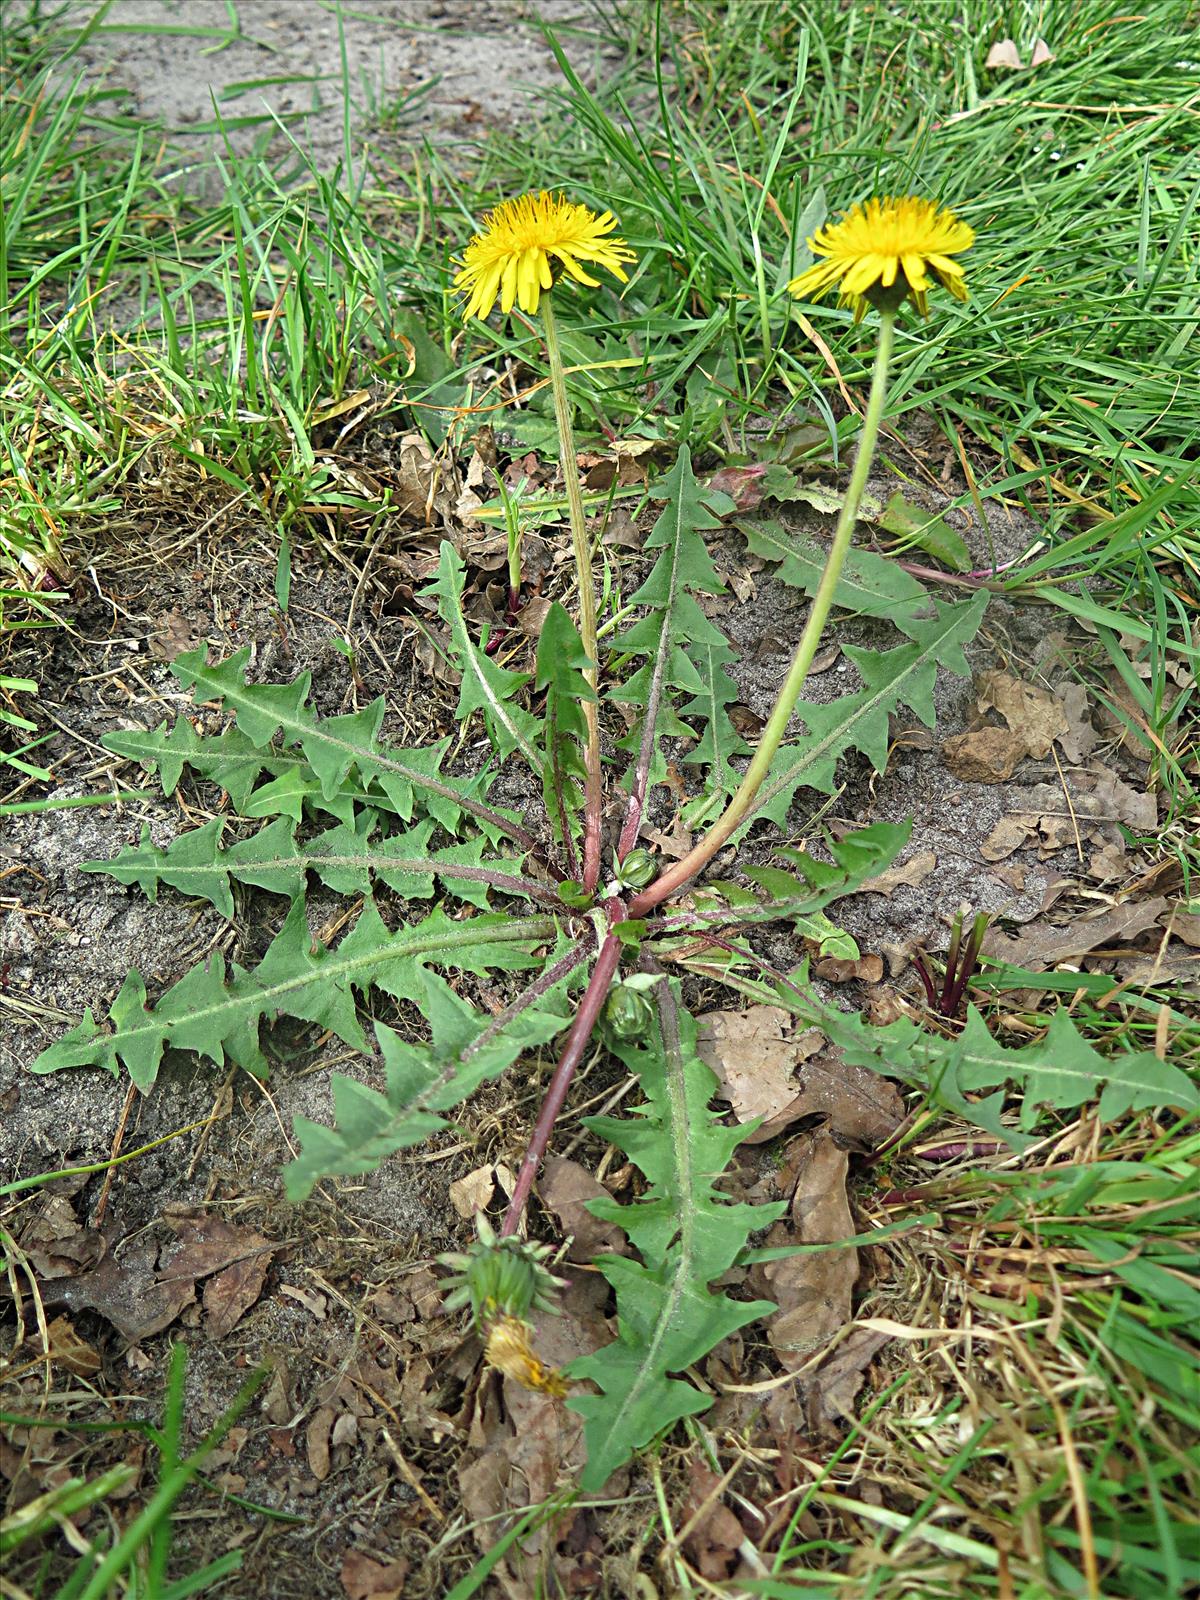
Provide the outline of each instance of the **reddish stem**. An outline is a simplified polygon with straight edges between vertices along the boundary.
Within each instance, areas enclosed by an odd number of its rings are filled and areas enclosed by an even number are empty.
[[[611,931],[601,944],[593,971],[549,1086],[524,1158],[501,1230],[502,1237],[517,1232],[536,1175],[575,1072],[595,1027],[620,961],[622,944]],[[619,902],[609,901],[609,918],[615,922],[624,916],[624,908]]]

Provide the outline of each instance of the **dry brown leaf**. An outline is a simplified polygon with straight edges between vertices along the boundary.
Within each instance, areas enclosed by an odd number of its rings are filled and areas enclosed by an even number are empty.
[[[946,738],[942,744],[943,762],[949,772],[960,781],[993,784],[1007,781],[1027,752],[1024,739],[1009,729],[990,726]]]
[[[354,1412],[346,1412],[339,1415],[333,1427],[330,1437],[331,1448],[341,1445],[352,1445],[358,1440],[358,1420]]]
[[[259,1254],[233,1264],[208,1280],[204,1289],[202,1302],[206,1318],[206,1331],[211,1339],[221,1339],[230,1332],[244,1314],[258,1299],[273,1253],[265,1250]]]
[[[984,860],[994,863],[1005,859],[1026,843],[1034,830],[1028,818],[1022,815],[1003,816],[980,846],[980,854]]]
[[[127,1246],[123,1242],[119,1260],[107,1253],[95,1269],[63,1286],[62,1300],[74,1309],[89,1307],[104,1316],[131,1345],[165,1329],[195,1297],[195,1277],[183,1275],[160,1280],[158,1272],[159,1243],[149,1235],[143,1235]]]
[[[1098,774],[1091,798],[1099,809],[1098,814],[1125,824],[1136,832],[1149,833],[1157,830],[1158,811],[1156,798],[1142,790],[1137,790],[1122,781],[1111,770],[1101,769]]]
[[[485,1211],[494,1198],[496,1179],[496,1168],[490,1163],[449,1184],[449,1196],[456,1213],[464,1219],[472,1219],[478,1212]]]
[[[853,1402],[864,1380],[866,1368],[879,1350],[890,1341],[891,1334],[856,1327],[805,1380],[806,1401],[813,1432],[824,1431],[820,1425],[827,1423],[840,1423],[853,1417]]]
[[[776,1118],[796,1097],[797,1085],[793,1075],[798,1064],[821,1047],[822,1036],[816,1029],[791,1037],[791,1014],[779,1006],[755,1005],[740,1011],[713,1011],[699,1018],[697,1049],[700,1056],[718,1076],[722,1095],[729,1100],[738,1122]]]
[[[1024,682],[1005,672],[994,670],[983,672],[976,680],[976,698],[982,712],[992,708],[1001,715],[1008,727],[1024,741],[1027,754],[1036,759],[1045,759],[1054,741],[1070,734],[1070,726],[1063,706],[1055,696],[1041,687]]]
[[[34,1215],[21,1230],[17,1242],[43,1284],[62,1278],[75,1277],[95,1267],[103,1257],[107,1248],[107,1239],[96,1230],[81,1228],[69,1200],[64,1196],[52,1193],[43,1199]]]
[[[684,822],[681,813],[676,813],[669,831],[646,827],[642,828],[641,835],[646,841],[656,846],[661,854],[670,860],[680,860],[690,852],[693,842],[693,834]]]
[[[834,984],[840,984],[854,980],[873,985],[881,981],[885,972],[882,956],[872,953],[854,959],[848,958],[825,957],[816,962],[813,969],[815,976]]]
[[[204,641],[203,635],[198,631],[195,624],[176,606],[159,618],[160,631],[152,636],[149,642],[149,650],[152,657],[157,661],[171,662],[180,654],[197,649]]]
[[[305,1434],[306,1456],[310,1472],[321,1483],[327,1478],[331,1469],[330,1452],[331,1435],[335,1418],[334,1408],[322,1405],[310,1419]]]
[[[1169,903],[1165,897],[1160,896],[1116,906],[1097,917],[1082,919],[1066,927],[1049,927],[1035,924],[1025,929],[1018,938],[1010,939],[992,927],[985,938],[984,948],[987,953],[1012,965],[1037,970],[1076,960],[1118,940],[1129,940],[1154,925]]]
[[[315,1319],[324,1321],[328,1308],[328,1297],[292,1284],[283,1283],[278,1286],[280,1294],[295,1301],[306,1308]]]
[[[780,1307],[767,1321],[768,1339],[782,1362],[790,1371],[804,1364],[813,1351],[829,1341],[850,1319],[852,1290],[858,1274],[857,1251],[849,1247],[783,1258],[753,1269],[767,1296]],[[855,1233],[846,1191],[848,1155],[823,1127],[793,1141],[799,1162],[789,1221],[774,1224],[766,1240],[767,1247],[844,1241]]]
[[[732,1574],[745,1533],[737,1517],[716,1492],[722,1480],[698,1455],[688,1457],[688,1488],[679,1521],[690,1529],[683,1546],[703,1577],[714,1582],[725,1582]]]
[[[573,1261],[591,1262],[600,1253],[625,1253],[625,1235],[617,1226],[594,1217],[586,1208],[587,1201],[599,1198],[609,1199],[608,1192],[587,1169],[577,1162],[566,1158],[547,1157],[539,1186],[541,1202],[555,1215],[563,1232],[572,1237],[566,1256]]]
[[[410,1568],[409,1562],[403,1559],[386,1562],[379,1562],[358,1549],[349,1549],[345,1555],[340,1572],[341,1583],[348,1600],[402,1600]]]
[[[1068,761],[1076,765],[1081,764],[1095,747],[1098,737],[1091,718],[1091,702],[1086,688],[1082,683],[1071,681],[1057,691],[1068,726],[1066,733],[1058,735],[1058,741]]]
[[[919,887],[937,867],[937,857],[934,852],[928,851],[912,857],[901,865],[892,867],[862,883],[856,893],[875,893],[890,897],[896,888],[902,886]]]
[[[100,1356],[76,1331],[69,1319],[63,1315],[58,1315],[48,1325],[46,1331],[46,1348],[52,1361],[75,1375],[85,1378],[92,1377],[101,1369],[102,1361]]]
[[[754,1132],[746,1142],[754,1144],[776,1136],[802,1118],[817,1115],[826,1117],[829,1129],[839,1141],[872,1150],[893,1134],[905,1115],[903,1099],[894,1082],[869,1069],[848,1063],[836,1048],[829,1046],[803,1061],[797,1071],[800,1091],[779,1115]]]
[[[711,1012],[699,1018],[697,1052],[719,1077],[721,1095],[729,1101],[739,1123],[762,1117],[764,1122],[748,1136],[747,1143],[756,1144],[772,1139],[803,1118],[822,1115],[839,1137],[871,1149],[888,1137],[903,1118],[903,1102],[894,1084],[874,1072],[849,1065],[815,1028],[790,1037],[791,1014],[778,1007],[752,1006],[743,1011]]]
[[[1099,883],[1118,882],[1127,885],[1132,875],[1129,855],[1123,844],[1109,841],[1105,843],[1097,850],[1093,852],[1088,865],[1088,876]]]
[[[1187,903],[1178,902],[1170,908],[1170,914],[1162,919],[1164,925],[1168,926],[1173,936],[1191,948],[1200,948],[1200,912],[1187,910]]]
[[[449,494],[442,465],[435,457],[425,437],[418,431],[402,436],[399,448],[399,462],[393,477],[395,496],[393,504],[402,517],[423,526],[434,526],[445,518],[449,508]]]

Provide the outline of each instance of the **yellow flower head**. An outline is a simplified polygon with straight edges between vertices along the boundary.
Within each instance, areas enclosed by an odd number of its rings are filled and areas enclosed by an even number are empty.
[[[557,1369],[546,1366],[532,1349],[530,1342],[530,1328],[527,1323],[509,1316],[500,1316],[493,1322],[486,1341],[485,1356],[488,1364],[527,1388],[555,1398],[564,1398],[567,1393],[567,1384]]]
[[[923,317],[927,314],[926,294],[933,278],[960,300],[966,300],[967,292],[963,268],[951,257],[974,244],[974,231],[947,209],[939,209],[937,202],[913,196],[898,197],[884,196],[853,207],[843,219],[820,229],[806,242],[815,255],[824,257],[788,284],[789,291],[799,298],[816,298],[837,284],[841,304],[854,305],[856,322],[860,321],[868,303],[895,310],[910,295]]]
[[[582,204],[571,203],[562,196],[543,191],[503,202],[486,216],[483,231],[474,235],[463,253],[462,266],[454,278],[454,288],[470,295],[464,316],[488,317],[499,294],[502,311],[507,314],[516,301],[525,313],[536,313],[541,292],[551,288],[562,270],[577,282],[596,287],[598,282],[581,268],[580,261],[604,267],[624,283],[628,279],[622,264],[636,258],[623,239],[609,236],[617,223],[609,211],[598,216]]]

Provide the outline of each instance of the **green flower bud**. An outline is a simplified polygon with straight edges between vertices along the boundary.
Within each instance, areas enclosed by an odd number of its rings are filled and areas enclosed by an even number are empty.
[[[469,1305],[477,1328],[486,1329],[500,1316],[524,1321],[532,1309],[556,1310],[554,1294],[566,1281],[554,1276],[544,1264],[553,1247],[520,1240],[512,1235],[498,1236],[481,1212],[476,1217],[478,1239],[467,1251],[439,1256],[438,1263],[453,1270],[445,1283],[449,1291],[442,1308],[448,1312]]]
[[[615,985],[606,1002],[604,1015],[605,1023],[616,1039],[631,1043],[646,1037],[653,1027],[655,1012],[654,1004],[644,990],[623,982]]]
[[[655,875],[657,868],[657,864],[652,853],[642,848],[635,848],[628,853],[622,862],[615,864],[615,879],[622,888],[640,889],[646,887]]]

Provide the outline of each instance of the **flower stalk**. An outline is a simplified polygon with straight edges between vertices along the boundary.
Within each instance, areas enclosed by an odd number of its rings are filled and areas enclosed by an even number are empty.
[[[894,307],[881,309],[879,336],[869,396],[853,471],[822,575],[786,677],[747,771],[724,812],[689,853],[669,868],[631,902],[629,916],[638,918],[695,877],[753,812],[759,792],[781,744],[819,646],[856,525],[858,513],[872,464],[886,397],[888,370],[894,342],[896,311]]]
[[[610,931],[601,943],[594,967],[549,1086],[522,1163],[501,1230],[503,1236],[514,1234],[518,1228],[536,1175],[575,1072],[597,1023],[620,964],[622,945],[616,934]],[[621,909],[617,902],[609,901],[612,921],[618,920]]]
[[[584,674],[595,698],[583,704],[587,739],[585,754],[585,800],[583,882],[586,892],[593,893],[599,880],[602,783],[598,718],[597,675],[598,654],[595,591],[578,464],[565,379],[565,372],[551,293],[541,298],[541,313],[561,455],[561,463],[566,494],[578,593],[581,643],[590,664]]]

